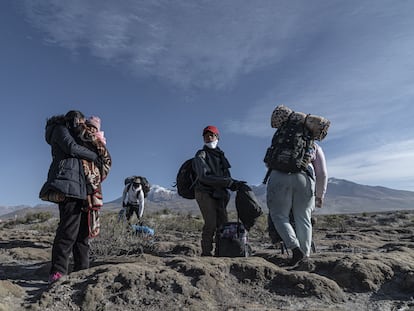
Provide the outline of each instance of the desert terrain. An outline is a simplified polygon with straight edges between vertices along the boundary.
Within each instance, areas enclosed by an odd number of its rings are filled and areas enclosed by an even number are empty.
[[[146,215],[145,224],[155,229],[155,236],[135,235],[128,231],[124,224],[116,222],[116,213],[104,213],[101,218],[102,227],[100,236],[91,240],[91,265],[90,269],[69,274],[54,284],[48,285],[47,281],[52,243],[57,220],[53,215],[30,215],[25,218],[0,222],[0,310],[124,310],[227,310],[353,310],[414,310],[414,211],[403,211],[345,215],[319,215],[313,232],[317,251],[295,268],[288,265],[289,256],[270,241],[266,224],[266,214],[259,217],[255,225],[250,231],[249,240],[254,252],[249,258],[233,258],[199,257],[199,244],[202,222],[199,215],[172,213],[164,211]]]

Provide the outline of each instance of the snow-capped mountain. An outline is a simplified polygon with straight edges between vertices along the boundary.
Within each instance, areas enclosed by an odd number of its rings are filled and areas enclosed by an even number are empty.
[[[323,208],[315,210],[317,214],[323,214],[356,213],[367,212],[379,212],[401,210],[414,210],[414,192],[410,191],[397,190],[379,186],[369,186],[360,184],[346,180],[334,178],[329,178],[328,183],[328,189]],[[170,189],[157,185],[152,185],[146,200],[146,211],[157,211],[164,210],[186,212],[198,212],[198,207],[196,201],[182,198],[177,193],[176,189]],[[6,207],[0,207],[0,217],[5,218],[9,218],[13,216],[17,213],[24,210],[30,211],[37,210],[46,210],[57,211],[56,206],[48,204],[33,207],[26,206]],[[261,184],[259,185],[250,185],[264,211],[267,211],[266,198],[266,185]],[[121,197],[109,202],[104,203],[104,210],[118,210],[121,206]],[[234,197],[229,204],[230,209],[234,208]]]
[[[176,190],[171,190],[158,185],[152,185],[149,193],[147,199],[152,201],[155,202],[166,201],[179,198]]]
[[[369,186],[356,183],[342,179],[333,178],[329,178],[327,192],[323,208],[317,210],[317,213],[324,214],[368,212],[395,210],[414,209],[414,192],[409,191],[397,190],[379,186]],[[161,186],[153,185],[146,201],[156,204],[163,204],[169,208],[176,209],[187,209],[198,208],[195,200],[189,200],[181,198],[177,193],[175,189],[167,189]],[[266,201],[266,185],[260,184],[258,185],[250,185],[253,191],[264,210],[267,210]],[[230,206],[234,205],[234,200],[231,200]]]

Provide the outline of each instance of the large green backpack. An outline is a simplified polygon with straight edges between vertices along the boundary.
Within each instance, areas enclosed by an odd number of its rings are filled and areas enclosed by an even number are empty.
[[[290,118],[282,125],[278,128],[273,137],[271,145],[267,150],[264,161],[267,165],[269,169],[290,173],[295,173],[306,170],[315,152],[315,146],[311,131],[305,126],[306,120],[305,118],[305,122],[290,120]]]

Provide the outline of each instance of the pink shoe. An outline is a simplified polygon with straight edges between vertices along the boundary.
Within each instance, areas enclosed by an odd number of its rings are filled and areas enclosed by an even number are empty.
[[[62,273],[58,272],[54,272],[54,273],[49,275],[49,284],[52,284],[59,280],[63,275]]]

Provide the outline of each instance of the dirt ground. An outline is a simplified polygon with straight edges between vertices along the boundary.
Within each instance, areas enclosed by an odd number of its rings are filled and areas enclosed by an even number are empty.
[[[0,227],[0,311],[9,310],[221,310],[375,310],[414,310],[414,214],[407,212],[394,212],[369,215],[319,216],[313,233],[317,252],[294,268],[288,265],[289,256],[276,245],[272,245],[266,233],[252,230],[250,236],[250,242],[254,252],[249,258],[231,258],[199,257],[199,242],[200,232],[165,231],[146,241],[152,247],[109,256],[94,256],[90,269],[69,274],[51,286],[47,284],[51,250],[54,233],[37,230],[21,225],[12,228]]]

